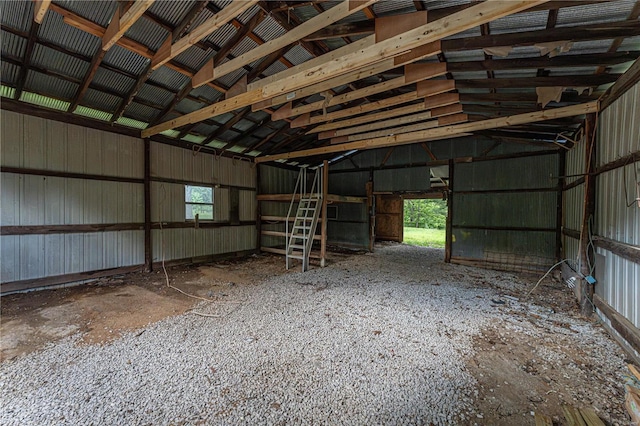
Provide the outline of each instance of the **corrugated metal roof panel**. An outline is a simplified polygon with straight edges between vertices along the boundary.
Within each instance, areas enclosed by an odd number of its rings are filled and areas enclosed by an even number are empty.
[[[363,11],[359,11],[339,21],[339,23],[356,22],[368,20],[368,18],[364,12]]]
[[[47,13],[39,30],[38,34],[39,38],[53,43],[66,48],[69,50],[91,57],[101,46],[101,40],[97,37],[69,25],[63,22],[63,17],[56,13]]]
[[[589,75],[594,74],[598,67],[593,66],[591,67],[578,67],[556,68],[550,69],[550,76],[555,76],[578,75]]]
[[[218,100],[222,95],[222,93],[218,91],[207,85],[203,85],[199,87],[194,89],[190,93],[191,96],[198,98],[203,98],[211,102]]]
[[[254,30],[253,32],[263,40],[267,41],[272,40],[281,36],[286,33],[285,29],[273,18],[271,16],[267,16]]]
[[[204,135],[208,135],[210,134],[217,129],[217,127],[203,123],[199,123],[193,130],[193,132]]]
[[[205,105],[201,103],[195,102],[189,99],[184,99],[178,103],[175,108],[175,110],[184,114],[189,113],[195,111],[204,107]]]
[[[484,60],[484,50],[462,50],[460,51],[449,51],[445,52],[445,55],[448,60],[465,62],[470,61],[479,61]]]
[[[295,65],[301,64],[315,57],[300,45],[294,45],[284,56],[285,58]]]
[[[218,81],[218,82],[227,87],[230,87],[237,82],[240,77],[247,73],[247,72],[244,68],[240,68],[240,69],[234,71],[216,80]]]
[[[416,10],[413,0],[395,0],[391,1],[380,1],[373,5],[373,9],[374,13],[378,16],[383,16],[396,15],[398,14],[415,12]]]
[[[102,92],[89,88],[85,94],[83,99],[81,103],[86,106],[100,110],[113,113],[117,108],[121,102],[121,98]]]
[[[83,17],[104,27],[108,25],[114,14],[118,3],[111,1],[107,2],[103,1],[69,0],[57,0],[56,3],[65,8]]]
[[[92,81],[94,83],[101,86],[108,87],[123,95],[127,94],[129,90],[133,87],[136,81],[121,74],[99,67],[96,72]]]
[[[640,36],[636,36],[632,37],[629,37],[625,38],[618,50],[619,51],[636,51],[640,50]]]
[[[239,43],[236,46],[231,52],[232,55],[236,57],[241,55],[249,51],[258,47],[259,45],[254,41],[247,37],[246,37]]]
[[[174,58],[174,61],[188,68],[196,70],[200,69],[214,54],[214,51],[211,49],[202,49],[196,46],[193,46]]]
[[[149,79],[156,82],[160,83],[167,87],[168,87],[177,92],[190,80],[190,78],[172,69],[163,66],[158,68],[150,75]]]
[[[154,51],[158,50],[169,34],[168,31],[156,24],[146,19],[139,19],[126,31],[125,36],[142,44]]]
[[[33,9],[32,2],[24,1],[5,1],[2,5],[2,9],[0,15],[0,21],[3,25],[26,32],[30,29],[33,15]]]
[[[117,45],[114,45],[105,55],[103,62],[107,64],[118,68],[137,76],[143,72],[150,60]]]
[[[251,113],[247,115],[247,117],[257,122],[260,121],[265,120],[270,117],[270,114],[263,111],[257,111]]]
[[[7,84],[13,86],[17,85],[20,68],[19,67],[9,63],[5,61],[1,61],[1,70],[0,74],[2,83]]]
[[[221,9],[227,6],[233,2],[235,0],[214,0],[213,2],[215,6]]]
[[[481,36],[481,32],[479,27],[474,27],[472,28],[455,34],[445,38],[446,40],[462,38],[474,37]]]
[[[138,92],[136,96],[142,99],[157,105],[168,105],[174,97],[175,93],[170,92],[157,87],[151,86],[145,83]]]
[[[237,30],[234,26],[230,24],[226,24],[221,27],[215,31],[205,38],[205,40],[210,42],[214,44],[219,47],[223,46],[236,34]]]
[[[533,46],[523,46],[519,47],[515,47],[509,52],[508,59],[523,58],[540,56],[540,50]],[[502,58],[493,56],[497,60],[503,59]]]
[[[83,79],[89,67],[89,63],[41,45],[40,44],[36,44],[32,53],[31,61],[33,64],[45,69],[67,75],[76,79]]]
[[[149,11],[163,20],[169,23],[173,26],[177,26],[190,9],[196,4],[196,0],[182,0],[180,1],[156,1],[149,9]]]
[[[244,119],[242,119],[232,127],[232,128],[241,132],[244,132],[248,130],[255,124],[251,121]]]
[[[254,5],[237,17],[238,21],[239,21],[243,24],[246,24],[254,15],[260,11],[260,6],[256,5]]]
[[[348,44],[341,38],[333,38],[331,39],[324,40],[325,44],[331,49],[329,50],[335,50]]]
[[[159,112],[158,110],[149,107],[145,105],[140,104],[134,101],[129,104],[125,111],[124,115],[131,118],[145,122],[149,122],[153,120]]]
[[[276,61],[266,69],[263,73],[264,75],[269,76],[270,76],[279,72],[286,70],[287,68],[283,63],[279,61]]]
[[[561,8],[558,14],[556,27],[560,27],[583,24],[587,23],[591,24],[621,21],[626,20],[635,4],[635,0],[617,0],[619,1],[605,2],[592,4],[588,4],[572,7]]]
[[[33,71],[29,71],[26,78],[25,89],[41,94],[48,95],[57,98],[67,100],[72,99],[75,95],[78,85],[55,77]]]
[[[545,29],[548,16],[548,11],[533,11],[535,12],[530,12],[514,14],[490,22],[490,33],[494,34],[538,30]]]
[[[589,41],[577,42],[573,43],[569,52],[562,53],[559,55],[584,54],[603,53],[607,52],[610,47],[613,40],[595,40]]]
[[[228,130],[223,133],[217,138],[219,140],[228,142],[238,136],[238,133],[234,131],[230,130]]]
[[[292,11],[288,13],[293,13],[299,18],[303,21],[306,21],[318,15],[319,13],[314,7],[307,5],[290,10]],[[330,8],[335,6],[338,2],[326,2],[321,4],[321,8],[326,11]],[[287,13],[285,10],[285,16]]]
[[[1,31],[2,45],[2,52],[9,55],[13,56],[17,58],[23,58],[26,46],[26,40],[23,38],[15,35],[11,33],[5,31]]]
[[[461,6],[459,5],[467,4],[471,2],[470,0],[420,0],[425,5],[428,10],[434,9],[438,9],[448,7]]]
[[[536,77],[537,73],[537,69],[525,69],[521,70],[498,70],[494,71],[495,78],[519,78],[532,77]],[[484,72],[484,79],[488,75]]]

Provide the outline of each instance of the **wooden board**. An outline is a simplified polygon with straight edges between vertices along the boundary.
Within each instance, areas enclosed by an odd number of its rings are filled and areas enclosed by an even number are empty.
[[[404,205],[402,197],[398,195],[376,195],[376,215],[375,230],[376,240],[385,240],[403,242],[403,211]]]

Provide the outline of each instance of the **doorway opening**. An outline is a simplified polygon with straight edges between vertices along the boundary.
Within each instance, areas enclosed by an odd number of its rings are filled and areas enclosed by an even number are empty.
[[[446,234],[447,204],[447,200],[437,199],[404,199],[404,227],[403,232],[404,236],[403,243],[410,245],[437,248],[445,248]]]

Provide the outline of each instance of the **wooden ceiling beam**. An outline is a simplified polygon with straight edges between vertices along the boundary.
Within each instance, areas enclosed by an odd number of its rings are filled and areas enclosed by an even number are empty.
[[[41,24],[43,20],[45,15],[49,8],[52,0],[34,0],[34,21],[39,24]]]
[[[20,100],[26,81],[30,65],[33,49],[35,45],[40,24],[34,20],[31,24],[27,41],[25,51],[22,62],[22,66],[19,73],[18,78],[14,99]]]
[[[331,131],[333,133],[327,137],[342,136],[350,133],[339,133],[342,132],[348,132],[351,126],[375,122],[377,123],[367,125],[375,126],[379,123],[389,124],[382,120],[394,117],[404,116],[418,112],[424,112],[436,108],[457,104],[459,100],[458,93],[443,93],[438,95],[429,97],[423,101],[418,103],[375,113],[362,116],[334,122],[321,125],[309,131],[308,133],[323,133],[321,139],[326,139],[327,135],[323,132]],[[396,122],[394,125],[403,124],[407,123]],[[458,112],[462,112],[462,106],[460,106]],[[373,130],[371,128],[364,130]]]
[[[108,51],[126,32],[145,12],[153,4],[155,0],[137,0],[131,4],[127,11],[121,14],[120,7],[117,7],[113,17],[102,38],[102,50]]]
[[[446,64],[412,64],[404,66],[404,73],[401,77],[368,86],[339,95],[333,97],[328,100],[319,101],[294,108],[288,104],[276,111],[272,116],[272,120],[279,120],[285,118],[299,115],[341,104],[391,90],[414,83],[443,75],[447,72]]]
[[[213,60],[207,62],[198,72],[194,77],[193,82],[194,87],[198,87],[207,82],[215,80],[274,52],[286,47],[330,23],[332,23],[344,18],[376,2],[378,0],[365,0],[361,2],[352,0],[345,0],[321,14],[314,17],[300,25],[293,27],[283,35],[275,39],[266,42],[258,47],[251,50],[221,65],[215,66]]]
[[[174,42],[173,43],[171,34],[152,59],[152,69],[156,69],[165,64],[170,60],[182,53],[198,42],[212,33],[219,28],[233,20],[245,11],[258,3],[258,0],[243,0],[239,1],[234,1],[213,16],[208,19],[196,28],[192,30],[185,36]]]
[[[417,142],[445,139],[455,137],[463,133],[511,126],[549,120],[557,118],[581,115],[598,111],[598,101],[588,103],[521,114],[512,116],[446,126],[427,130],[396,135],[316,148],[280,154],[257,157],[254,162],[259,163],[270,162],[275,160],[296,158],[355,150],[362,150],[410,144]]]
[[[448,36],[531,7],[546,0],[508,1],[486,1],[430,24],[426,24],[348,54],[342,48],[323,56],[323,61],[319,64],[298,68],[292,77],[257,85],[253,83],[248,86],[247,92],[173,120],[142,130],[143,138],[176,127],[198,121],[252,104],[322,82],[328,78],[348,73],[386,59],[398,56],[407,64],[423,57],[414,58],[414,51]],[[340,61],[326,60],[324,56],[335,54],[340,56]],[[284,76],[277,73],[276,80]],[[360,41],[348,46],[359,45]],[[304,64],[315,62],[311,60]]]
[[[455,84],[457,89],[482,88],[524,88],[547,87],[595,87],[614,82],[619,78],[621,74],[608,74],[592,75],[583,75],[540,77],[506,78],[484,79],[456,80]]]
[[[444,106],[436,107],[424,110],[415,114],[384,120],[372,122],[359,126],[353,126],[353,124],[348,123],[337,130],[324,131],[320,132],[314,130],[314,133],[318,133],[318,139],[327,139],[344,136],[392,127],[405,125],[443,116],[462,113],[463,111],[462,105],[458,104],[445,104]]]

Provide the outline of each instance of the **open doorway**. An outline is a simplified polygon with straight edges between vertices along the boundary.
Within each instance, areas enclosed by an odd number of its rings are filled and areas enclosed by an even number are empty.
[[[419,199],[404,199],[404,228],[403,232],[404,236],[403,242],[410,245],[438,248],[445,248],[446,235],[447,201],[442,199],[433,199],[421,198]]]

